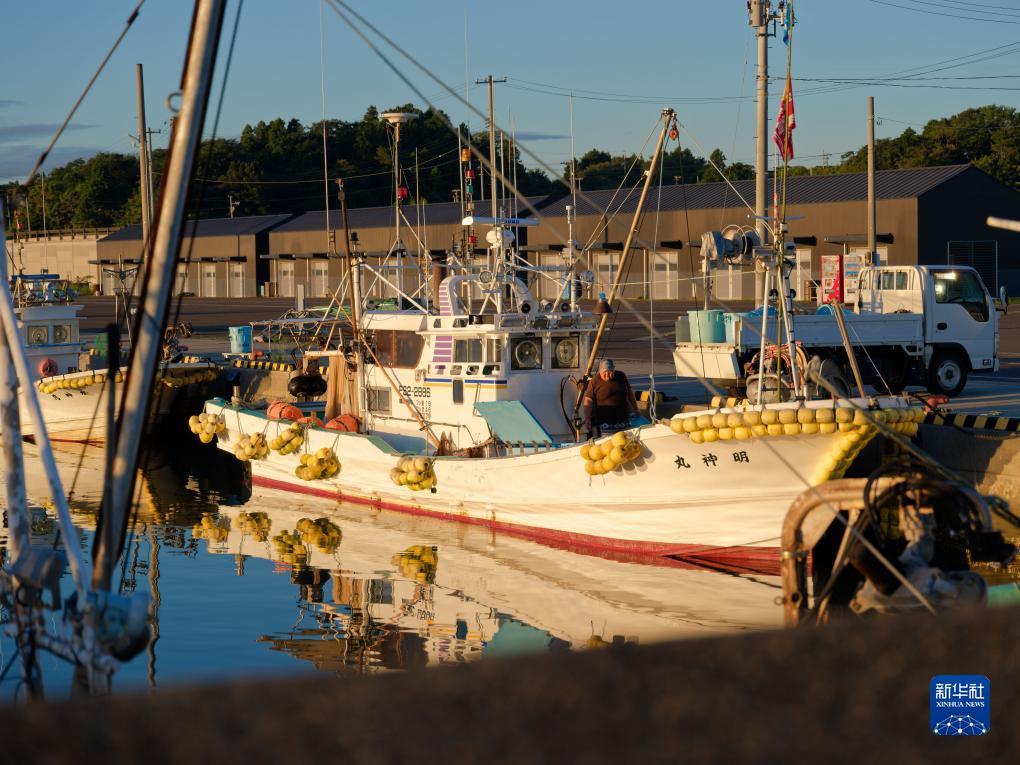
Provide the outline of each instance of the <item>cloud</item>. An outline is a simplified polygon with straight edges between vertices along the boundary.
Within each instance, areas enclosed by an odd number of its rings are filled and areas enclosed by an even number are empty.
[[[43,147],[23,144],[22,145],[0,146],[0,183],[15,180],[21,181],[31,169]],[[88,158],[102,151],[93,147],[73,146],[58,146],[53,149],[48,157],[44,168],[58,167],[78,158]]]
[[[8,108],[17,106],[21,106],[25,103],[17,100],[9,99],[0,99],[0,108]]]
[[[55,123],[29,123],[17,125],[0,125],[0,140],[22,140],[43,137],[49,138],[55,133],[60,125]],[[89,129],[96,127],[92,125],[70,124],[64,132],[68,132]]]
[[[532,141],[555,140],[567,139],[570,135],[563,135],[542,133],[534,132],[520,131],[516,133],[515,139],[521,141]]]

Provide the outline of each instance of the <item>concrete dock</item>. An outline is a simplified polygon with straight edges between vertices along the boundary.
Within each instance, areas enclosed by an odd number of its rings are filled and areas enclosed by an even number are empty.
[[[156,694],[7,708],[0,722],[6,761],[48,763],[144,763],[287,762],[296,758],[354,763],[629,763],[730,762],[922,763],[1005,762],[1020,750],[1020,730],[1011,715],[1020,700],[1020,608],[857,620],[816,628],[546,655],[381,676],[263,681],[160,691]],[[990,677],[991,727],[989,735],[955,743],[933,736],[929,729],[929,684],[934,674],[977,673]]]

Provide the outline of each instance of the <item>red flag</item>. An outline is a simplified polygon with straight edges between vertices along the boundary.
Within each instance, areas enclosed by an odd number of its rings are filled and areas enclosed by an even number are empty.
[[[796,126],[794,104],[791,81],[788,77],[781,102],[773,138],[784,160],[788,161],[794,157],[792,134]]]

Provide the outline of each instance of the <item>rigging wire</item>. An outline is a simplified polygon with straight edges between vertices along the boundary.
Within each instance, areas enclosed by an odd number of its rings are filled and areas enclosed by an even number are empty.
[[[402,71],[397,68],[383,52],[379,50],[340,8],[341,6],[416,67],[441,84],[445,84],[413,57],[397,45],[341,0],[328,0],[334,9],[357,36],[407,85],[420,97],[424,97],[421,92]],[[892,429],[884,422],[872,421],[877,430],[905,448],[917,454],[948,476],[953,476],[953,472],[939,463]],[[913,593],[918,600],[930,610],[932,610],[930,605],[921,593],[877,550],[870,543],[851,528],[865,546],[890,569],[891,573],[898,578],[903,586]],[[771,447],[774,455],[796,476],[803,482],[807,489],[817,491],[806,477],[779,452],[770,444],[766,444]],[[662,336],[634,308],[623,296],[617,296],[622,304],[653,332],[658,339],[662,340]],[[835,508],[823,498],[823,504],[831,510],[837,518],[841,518]],[[699,377],[699,382],[711,391],[714,386],[707,380]],[[709,160],[728,184],[732,185],[721,169]],[[735,188],[733,190],[749,209],[751,208]],[[836,395],[826,381],[818,381],[830,389],[830,394]],[[472,151],[484,161],[484,159],[476,148],[472,146]],[[562,181],[558,173],[549,167],[549,171]],[[528,208],[538,214],[526,200],[522,200]],[[531,156],[535,156],[525,147],[520,147]],[[514,193],[520,198],[520,192],[514,188]],[[498,171],[490,166],[491,173]],[[865,408],[857,406],[862,411],[867,412]],[[692,140],[697,143],[692,134]]]
[[[869,0],[870,3],[891,7],[907,10],[916,13],[966,20],[999,24],[1020,24],[1020,20],[1012,21],[1002,18],[993,19],[947,13],[890,2],[887,0]]]
[[[123,28],[111,47],[107,52],[69,112],[51,139],[50,142],[37,159],[33,167],[19,188],[19,193],[22,188],[27,192],[27,188],[47,158],[50,152],[54,147],[108,62],[123,40],[137,18],[146,0],[140,0],[127,19]]]

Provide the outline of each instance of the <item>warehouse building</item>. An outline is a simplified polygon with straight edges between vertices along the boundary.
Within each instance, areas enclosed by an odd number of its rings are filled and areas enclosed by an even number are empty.
[[[992,292],[1003,286],[1020,295],[1020,234],[987,227],[987,216],[1020,218],[1020,194],[970,165],[883,171],[876,174],[878,251],[882,264],[962,264],[975,266]],[[189,222],[182,252],[190,261],[179,268],[176,291],[217,298],[263,295],[329,297],[341,280],[344,231],[339,209],[295,215],[273,215]],[[733,226],[752,228],[753,181],[657,186],[650,190],[630,268],[623,280],[625,297],[692,300],[702,295],[699,242],[703,232]],[[568,263],[562,251],[569,234],[565,209],[571,197],[530,199],[539,212],[539,226],[516,231],[522,253],[536,270],[527,276],[535,296],[552,300],[560,294],[566,268],[595,274],[595,293],[608,287],[615,275],[640,190],[628,187],[616,191],[585,191],[577,197],[573,237],[585,251],[579,263]],[[479,223],[472,231],[477,241],[465,242],[459,202],[402,206],[401,234],[397,244],[393,206],[351,209],[348,217],[355,249],[366,257],[365,296],[378,299],[394,296],[396,286],[416,283],[419,252],[481,268],[486,267],[486,227]],[[799,298],[810,299],[816,294],[823,256],[865,252],[867,222],[865,173],[791,177],[786,187],[790,237],[796,244],[796,268],[790,278]],[[141,262],[141,228],[136,225],[108,233],[39,237],[8,243],[18,268],[93,279],[107,294],[117,286],[118,274]],[[719,299],[752,300],[753,274],[728,267],[714,274],[713,292]],[[475,201],[480,214],[486,214],[488,203]]]
[[[250,297],[262,294],[258,289],[269,280],[267,263],[260,257],[269,251],[269,233],[277,226],[290,219],[291,215],[267,215],[192,221],[186,222],[174,294],[191,294],[201,297]],[[110,294],[118,286],[121,273],[140,263],[142,252],[141,225],[130,225],[102,238],[97,242],[96,265],[101,269],[103,293]]]
[[[98,241],[118,230],[113,228],[92,228],[88,229],[69,229],[27,232],[9,232],[14,235],[8,239],[9,270],[13,273],[37,274],[41,273],[57,275],[79,285],[79,289],[90,291],[95,290],[102,280],[102,270],[96,265]]]
[[[401,207],[401,230],[398,238],[394,206],[351,209],[348,213],[348,222],[352,235],[352,248],[364,258],[363,289],[366,297],[380,299],[396,295],[396,287],[416,284],[419,253],[429,252],[438,260],[445,260],[449,252],[460,261],[466,260],[481,269],[487,253],[485,240],[486,226],[475,226],[475,242],[465,241],[461,204],[451,202],[419,205],[409,204]],[[332,294],[341,277],[342,255],[345,250],[343,223],[340,210],[329,210],[328,222],[323,210],[300,215],[273,229],[269,236],[269,253],[263,257],[269,262],[270,295],[294,296],[300,287],[308,297],[321,298]],[[476,202],[476,207],[487,210],[487,202]],[[538,205],[543,198],[529,199],[532,205]],[[525,242],[527,234],[523,229],[519,239]]]
[[[876,173],[878,251],[882,264],[961,264],[975,266],[994,293],[1002,283],[1013,293],[1020,292],[1020,235],[987,227],[987,216],[1020,218],[1020,194],[970,165],[940,167],[885,171]],[[624,295],[635,298],[693,299],[701,295],[701,263],[697,248],[702,233],[732,225],[753,228],[754,181],[653,187],[649,193],[638,246],[624,283]],[[867,179],[865,173],[790,177],[786,188],[789,235],[796,242],[796,266],[790,281],[801,298],[812,299],[819,283],[822,255],[865,252],[867,217]],[[589,250],[584,266],[592,270],[600,287],[612,283],[639,194],[625,188],[620,191],[593,191],[578,196],[573,238]],[[562,258],[557,251],[567,239],[566,205],[571,201],[566,197],[542,208],[542,224],[530,234],[538,258],[552,262]],[[753,275],[731,267],[715,274],[712,292],[721,299],[750,300],[753,296]],[[773,199],[771,178],[767,186],[767,198]]]

